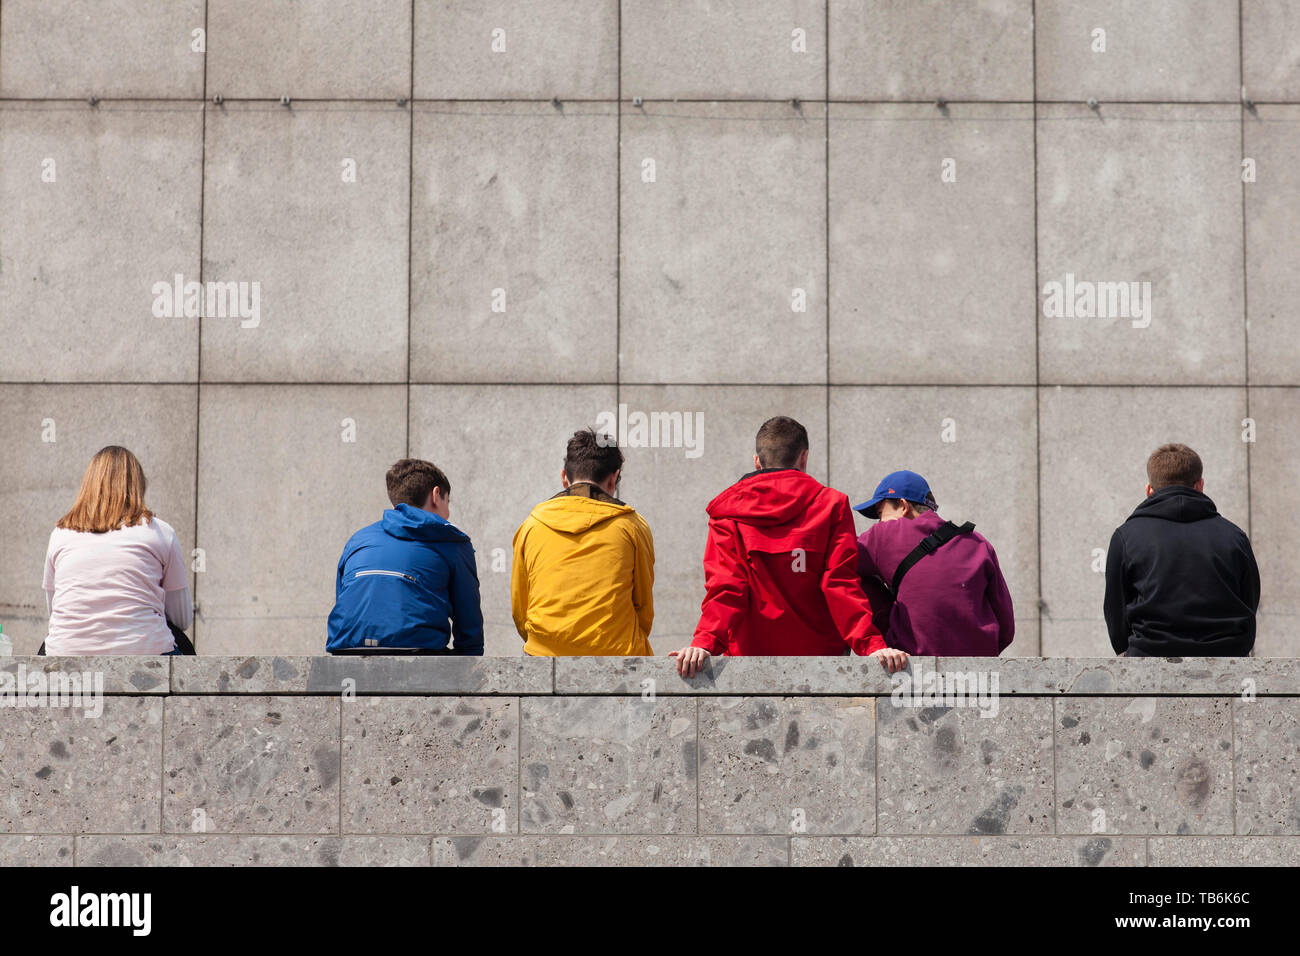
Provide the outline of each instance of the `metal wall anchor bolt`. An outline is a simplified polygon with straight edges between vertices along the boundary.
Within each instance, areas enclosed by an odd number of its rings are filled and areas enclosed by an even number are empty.
[[[1087,101],[1087,106],[1091,109],[1095,111],[1099,110],[1099,101],[1095,98],[1089,98]]]
[[[407,98],[403,97],[399,97],[396,102],[398,107],[405,108],[408,102]]]
[[[88,98],[88,102],[91,107],[97,107],[100,102],[100,98],[96,96],[92,96]]]
[[[222,94],[215,94],[213,97],[213,103],[219,106],[223,104],[224,100]]]
[[[287,95],[282,95],[279,101],[281,106],[288,107],[291,105],[291,98]]]
[[[643,107],[643,99],[639,96],[635,96],[632,101],[634,107]]]

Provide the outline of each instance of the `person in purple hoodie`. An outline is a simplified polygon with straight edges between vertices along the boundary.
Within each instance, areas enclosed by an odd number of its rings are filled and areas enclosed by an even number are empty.
[[[1014,622],[1012,602],[992,545],[968,523],[959,527],[941,518],[928,483],[919,473],[898,470],[882,479],[872,498],[853,509],[878,522],[858,537],[859,569],[876,617],[888,606],[887,622],[880,625],[888,646],[919,656],[997,656],[1013,642]]]

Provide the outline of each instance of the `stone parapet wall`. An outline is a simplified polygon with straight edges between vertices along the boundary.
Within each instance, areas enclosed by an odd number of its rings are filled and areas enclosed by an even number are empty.
[[[664,658],[10,658],[0,666],[0,864],[161,865],[281,864],[1030,865],[1300,864],[1300,666],[1293,660],[913,659],[904,686],[861,657],[715,659],[707,672],[685,682]],[[101,682],[103,696],[74,706],[35,706],[36,693],[76,674]],[[957,675],[971,692],[933,699],[929,675]]]

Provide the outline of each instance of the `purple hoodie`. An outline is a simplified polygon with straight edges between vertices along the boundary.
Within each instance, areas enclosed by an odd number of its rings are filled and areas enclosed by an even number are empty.
[[[888,646],[921,656],[996,656],[1013,642],[1014,620],[1011,599],[992,546],[982,535],[973,532],[955,537],[932,554],[922,558],[907,572],[890,615],[886,637]],[[888,583],[905,557],[926,537],[942,526],[944,519],[931,510],[913,518],[877,522],[858,538],[859,570],[864,578],[878,574]]]

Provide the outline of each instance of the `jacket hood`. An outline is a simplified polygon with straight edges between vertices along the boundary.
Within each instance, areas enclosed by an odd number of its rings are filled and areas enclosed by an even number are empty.
[[[1156,492],[1140,503],[1127,520],[1143,517],[1157,518],[1184,523],[1198,521],[1217,516],[1218,512],[1212,500],[1207,496],[1188,487],[1182,486],[1169,486]]]
[[[809,509],[826,488],[808,474],[793,468],[766,469],[748,474],[713,499],[707,507],[707,512],[712,519],[739,519],[756,526],[789,524]]]
[[[537,521],[558,532],[573,534],[580,534],[612,518],[634,512],[633,508],[614,499],[610,499],[561,494],[538,504],[532,509],[531,516]]]
[[[402,502],[394,508],[385,510],[381,523],[384,531],[390,535],[399,539],[426,542],[460,542],[469,540],[468,535],[446,520],[439,516]]]

